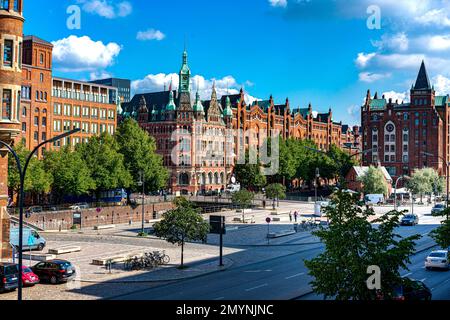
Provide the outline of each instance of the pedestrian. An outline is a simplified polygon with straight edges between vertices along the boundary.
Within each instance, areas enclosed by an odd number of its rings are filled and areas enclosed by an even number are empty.
[[[290,210],[289,215],[290,222],[292,222],[292,213]]]
[[[295,222],[297,222],[298,216],[298,212],[296,211],[295,210],[294,215]]]

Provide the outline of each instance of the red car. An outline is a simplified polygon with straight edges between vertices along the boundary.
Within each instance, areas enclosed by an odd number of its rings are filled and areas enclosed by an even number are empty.
[[[22,277],[23,285],[26,286],[34,286],[34,285],[39,283],[39,278],[30,268],[26,266],[22,266]]]

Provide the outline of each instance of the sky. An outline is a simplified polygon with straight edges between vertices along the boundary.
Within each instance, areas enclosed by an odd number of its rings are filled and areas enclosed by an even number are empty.
[[[185,47],[188,51],[193,91],[198,89],[203,99],[208,99],[214,81],[219,95],[236,93],[243,86],[248,103],[255,99],[267,100],[272,94],[276,103],[284,103],[288,97],[292,108],[307,107],[310,102],[315,111],[326,113],[331,106],[334,120],[352,125],[360,123],[360,107],[368,91],[408,102],[409,91],[416,78],[422,59],[426,64],[430,77],[438,95],[445,95],[450,92],[450,0],[204,0],[45,0],[45,7],[40,0],[24,0],[25,32],[54,43],[53,62],[54,75],[83,80],[92,80],[111,76],[132,79],[132,92],[162,91],[172,82],[177,88],[182,53]]]

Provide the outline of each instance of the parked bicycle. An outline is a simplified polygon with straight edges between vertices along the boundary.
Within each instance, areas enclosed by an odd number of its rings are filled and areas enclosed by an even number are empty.
[[[146,252],[141,256],[133,256],[128,258],[124,263],[124,269],[133,271],[145,269],[152,269],[157,267],[161,265],[168,264],[170,261],[170,257],[164,253],[166,251],[159,252],[161,251],[155,251],[153,252]]]

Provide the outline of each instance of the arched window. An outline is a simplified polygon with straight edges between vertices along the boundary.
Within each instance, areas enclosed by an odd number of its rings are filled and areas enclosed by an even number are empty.
[[[180,173],[179,178],[179,184],[183,186],[189,185],[189,175],[186,173]]]
[[[213,174],[210,172],[208,175],[208,184],[213,184]]]
[[[215,184],[219,184],[219,177],[217,171],[214,175],[214,182]]]

